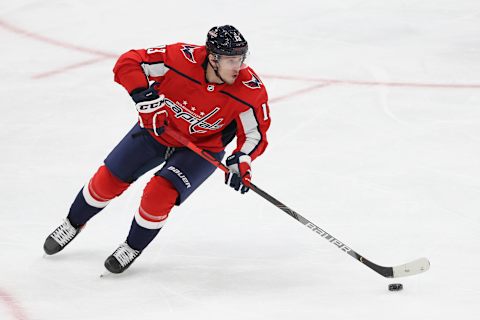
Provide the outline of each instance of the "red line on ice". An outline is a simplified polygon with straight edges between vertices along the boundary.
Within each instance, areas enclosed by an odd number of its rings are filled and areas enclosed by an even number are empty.
[[[456,89],[480,89],[480,84],[472,83],[473,84],[437,83],[424,83],[402,82],[392,82],[372,81],[327,79],[291,76],[273,75],[262,75],[266,78],[285,80],[291,80],[320,83],[320,85],[300,90],[301,93],[310,91],[328,85],[332,85],[336,84],[345,85],[386,86],[393,87],[435,88]],[[4,21],[0,20],[0,26],[7,30],[42,42],[72,50],[92,54],[103,58],[103,59],[84,61],[69,66],[46,72],[33,76],[37,79],[46,77],[100,61],[104,59],[119,57],[117,54],[84,47],[53,39],[47,37],[33,32],[16,27]],[[282,96],[275,99],[282,100],[287,98],[287,96]]]
[[[56,69],[45,72],[38,74],[32,76],[33,79],[38,79],[47,77],[62,73],[71,70],[96,63],[110,58],[106,57],[97,57],[99,58],[95,58],[81,62],[76,63]]]
[[[10,295],[1,289],[0,290],[0,299],[9,309],[15,320],[26,320],[28,319],[24,311],[11,295]]]
[[[118,56],[117,54],[102,51],[85,47],[75,45],[65,42],[49,38],[40,34],[35,33],[30,31],[19,28],[8,23],[4,21],[0,20],[0,26],[14,33],[18,34],[46,43],[64,48],[82,52],[96,55],[110,58],[114,58]]]
[[[318,78],[300,77],[292,76],[272,75],[264,74],[263,77],[267,78],[283,80],[289,80],[311,82],[319,82],[329,84],[331,85],[336,84],[365,85],[372,86],[379,86],[402,87],[415,87],[438,88],[461,89],[480,89],[480,84],[470,83],[472,84],[457,84],[453,83],[449,84],[435,83],[425,83],[403,82],[386,82],[378,81],[344,80],[332,79]]]
[[[314,90],[330,85],[327,83],[321,83],[313,86],[302,89],[292,92],[286,94],[282,96],[272,97],[274,98],[269,99],[269,102],[272,103],[291,98],[294,96],[300,95],[305,93],[307,92],[314,91]]]

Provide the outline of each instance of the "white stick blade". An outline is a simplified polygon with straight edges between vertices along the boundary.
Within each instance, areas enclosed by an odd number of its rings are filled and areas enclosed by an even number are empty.
[[[428,259],[426,258],[419,258],[419,259],[412,261],[408,263],[393,267],[393,278],[403,277],[408,276],[414,275],[425,272],[430,268],[430,263]]]

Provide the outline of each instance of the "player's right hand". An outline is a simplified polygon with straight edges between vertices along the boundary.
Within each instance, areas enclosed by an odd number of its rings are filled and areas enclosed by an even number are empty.
[[[165,108],[164,95],[159,95],[157,91],[158,83],[154,83],[148,88],[139,88],[132,91],[131,96],[136,104],[136,108],[139,115],[139,123],[142,128],[151,129],[157,137],[164,132],[164,127],[168,124],[167,117],[168,119],[168,114]]]

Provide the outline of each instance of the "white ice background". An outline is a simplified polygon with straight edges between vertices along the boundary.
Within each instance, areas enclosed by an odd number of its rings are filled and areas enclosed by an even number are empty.
[[[129,1],[3,0],[0,9],[0,319],[112,319],[390,319],[480,319],[480,263],[480,4],[479,0],[432,0],[252,1]],[[270,147],[252,166],[255,183],[368,258],[381,265],[397,265],[426,255],[432,264],[427,273],[395,281],[382,278],[252,192],[242,196],[224,186],[222,172],[217,172],[183,205],[174,209],[162,232],[125,274],[100,279],[104,260],[125,238],[149,174],[141,179],[93,220],[70,246],[56,256],[43,257],[43,240],[65,217],[74,196],[136,120],[133,104],[124,89],[113,82],[112,69],[116,56],[132,48],[141,48],[179,41],[202,44],[209,27],[221,24],[236,25],[251,44],[250,65],[259,73],[269,91],[272,123],[269,133]],[[390,282],[403,282],[404,290],[393,294],[386,289]]]

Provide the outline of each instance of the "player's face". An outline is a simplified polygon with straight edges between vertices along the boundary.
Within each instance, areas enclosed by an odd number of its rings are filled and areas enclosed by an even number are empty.
[[[241,55],[237,56],[219,56],[217,61],[218,65],[218,72],[221,76],[224,81],[228,84],[233,84],[238,76],[241,69],[246,68],[245,61],[245,55]]]

